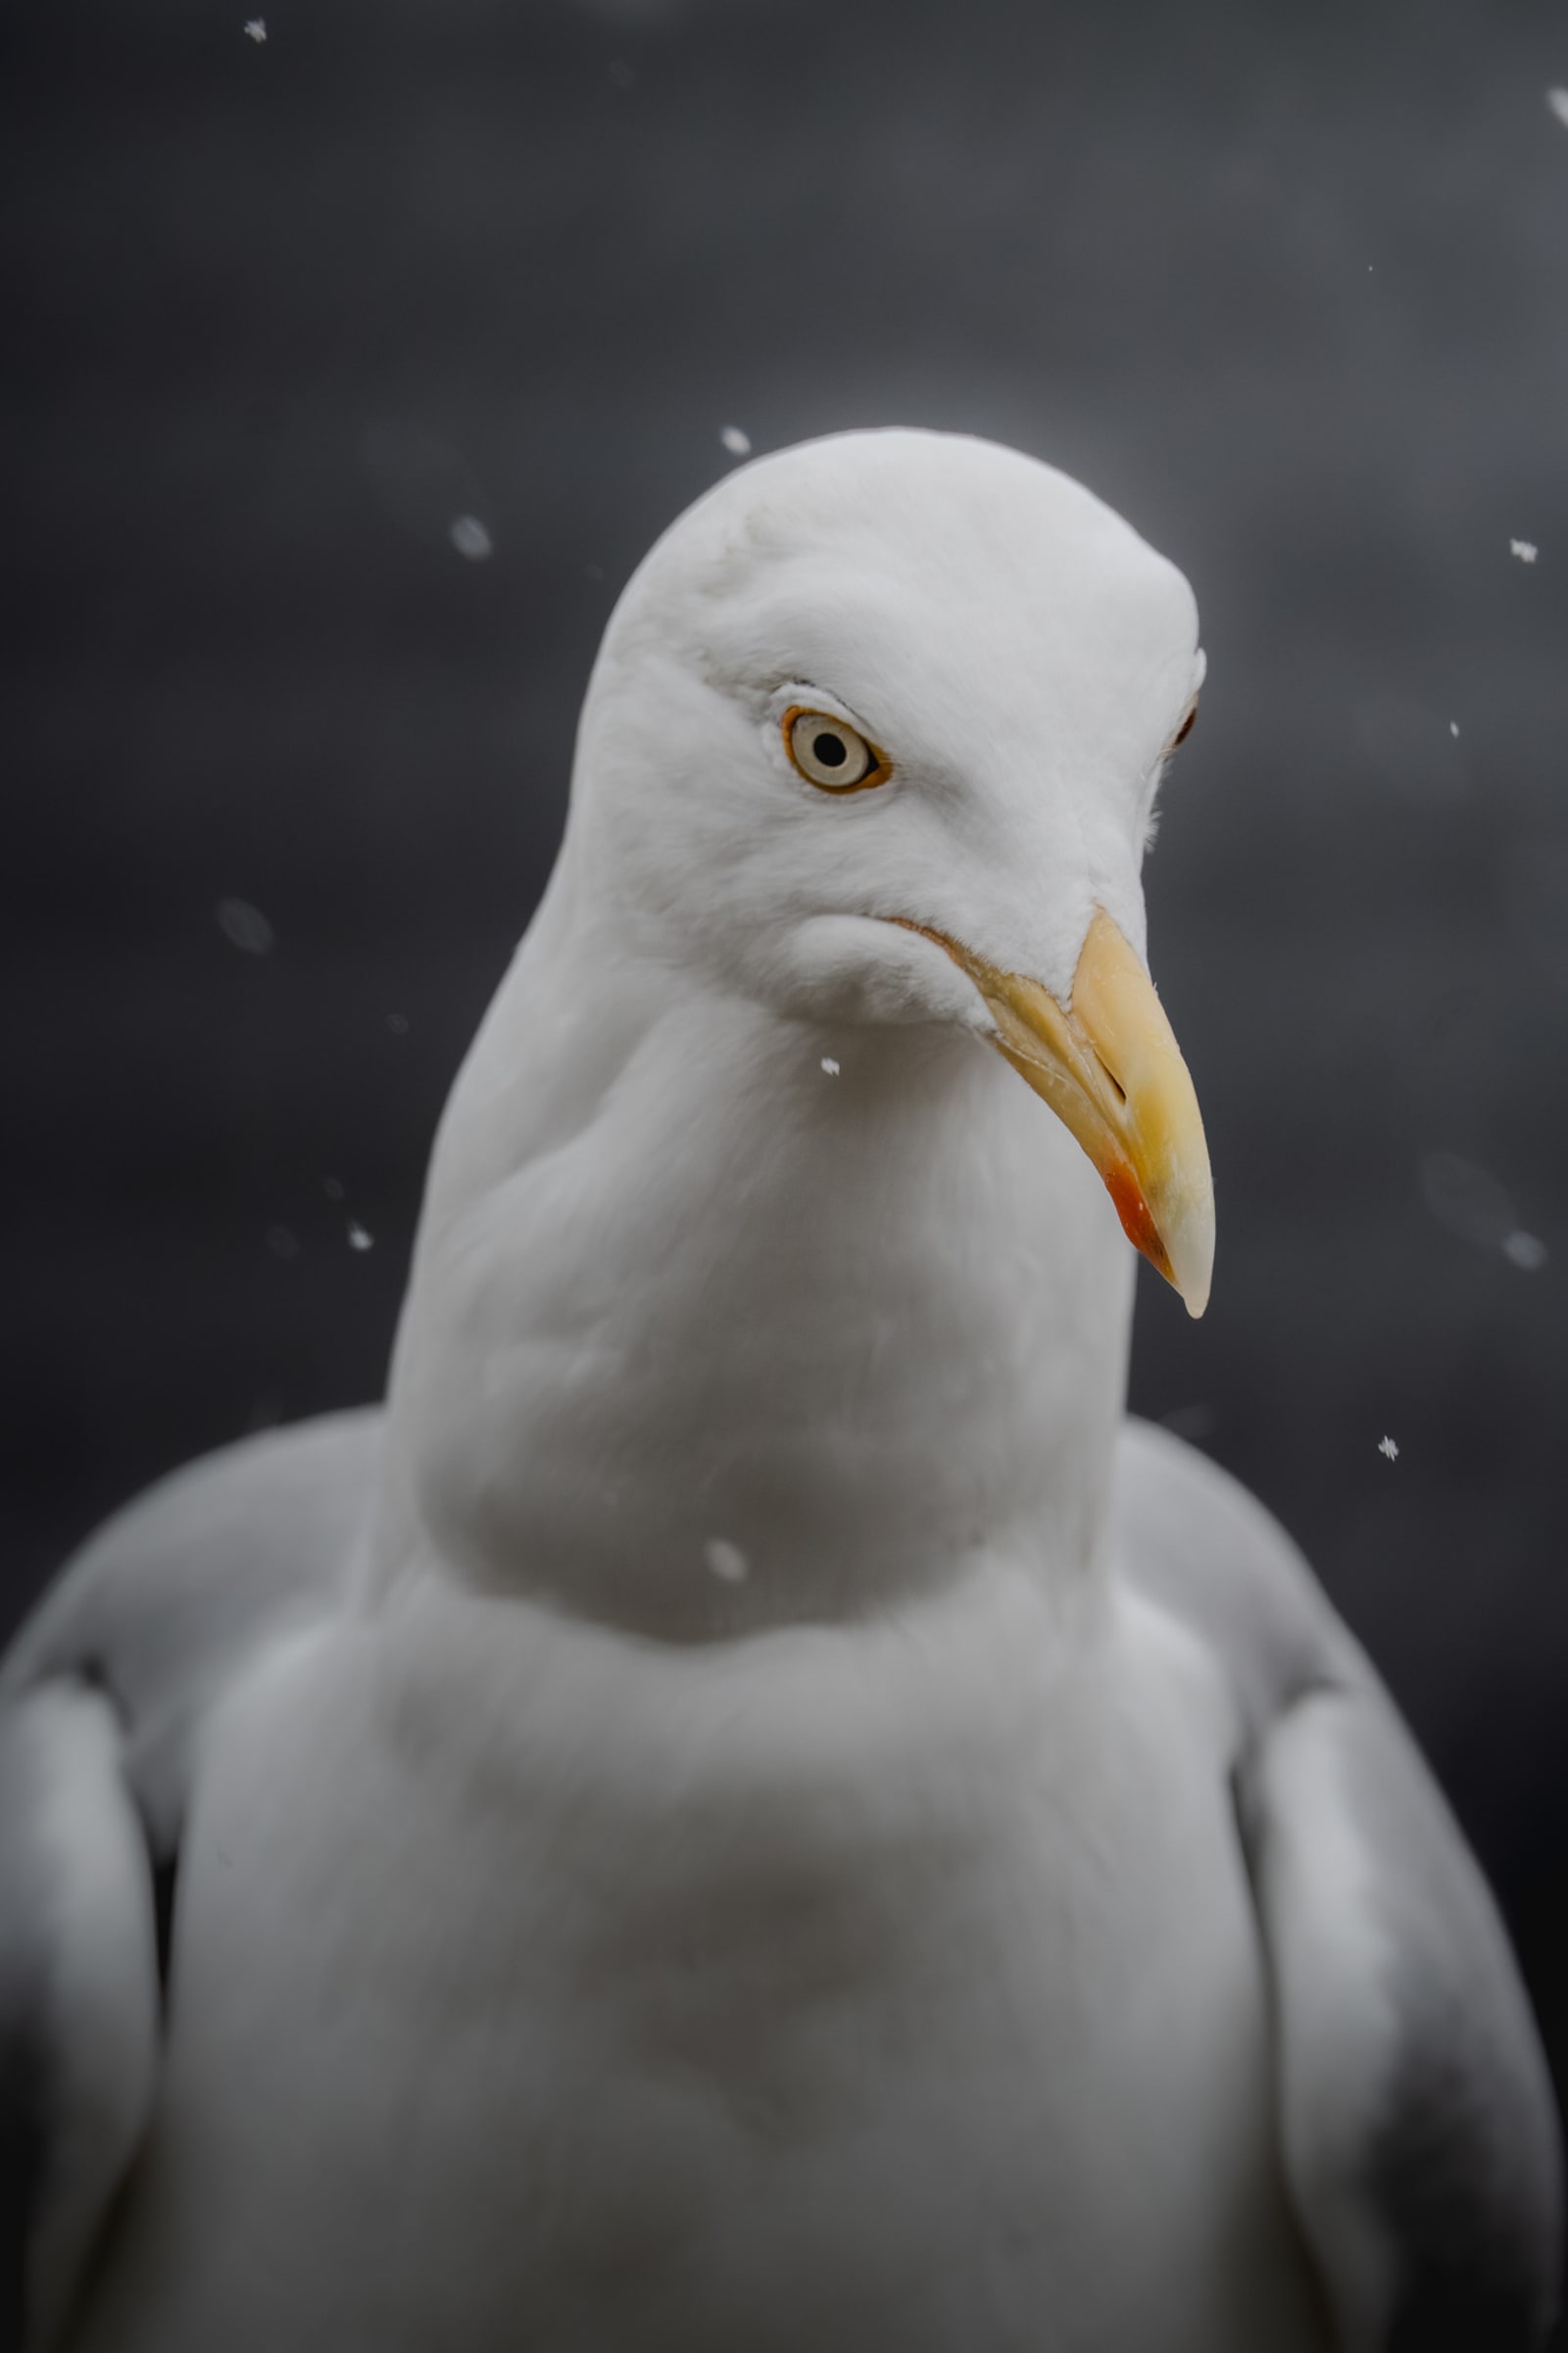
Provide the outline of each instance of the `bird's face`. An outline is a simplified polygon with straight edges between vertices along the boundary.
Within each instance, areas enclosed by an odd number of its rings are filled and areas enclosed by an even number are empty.
[[[1179,573],[1078,484],[1018,454],[957,436],[893,432],[847,435],[767,458],[730,478],[674,526],[632,581],[612,623],[584,715],[577,822],[594,828],[626,907],[667,956],[698,960],[792,1018],[955,1024],[997,1048],[1068,1126],[1105,1179],[1127,1233],[1200,1314],[1207,1297],[1214,1222],[1207,1156],[1193,1086],[1145,969],[1141,861],[1163,762],[1190,723],[1202,671],[1192,593]]]

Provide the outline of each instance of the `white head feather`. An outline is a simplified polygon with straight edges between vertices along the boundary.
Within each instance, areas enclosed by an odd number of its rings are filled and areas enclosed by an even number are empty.
[[[918,923],[1063,995],[1097,906],[1143,951],[1140,861],[1153,784],[1200,676],[1192,595],[1178,572],[1093,496],[1050,467],[978,440],[903,430],[846,435],[764,458],[727,477],[663,536],[627,586],[609,627],[583,711],[566,841],[551,888],[456,1086],[438,1144],[394,1372],[392,1468],[377,1544],[383,1576],[423,1564],[667,1636],[853,1611],[958,1573],[977,1551],[1023,1551],[1054,1578],[1080,1576],[1095,1554],[1123,1387],[1132,1261],[1096,1174],[1065,1130],[971,1034],[992,1028],[977,987]],[[841,797],[819,791],[792,766],[779,722],[800,702],[849,720],[892,760],[887,784]],[[715,1543],[746,1557],[744,1581],[710,1574]]]

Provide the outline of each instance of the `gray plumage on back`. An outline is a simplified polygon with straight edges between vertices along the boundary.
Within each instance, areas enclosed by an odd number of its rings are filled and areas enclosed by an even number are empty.
[[[1237,1483],[1165,1433],[1132,1423],[1123,1442],[1117,1548],[1140,1586],[1219,1655],[1238,1703],[1234,1789],[1274,1984],[1281,2150],[1294,2200],[1320,2270],[1344,2353],[1525,2353],[1544,2340],[1555,2304],[1560,2254],[1561,2156],[1544,2054],[1495,1908],[1457,1827],[1383,1688],[1283,1532]]]
[[[60,1682],[39,1688],[0,1712],[0,2078],[8,2100],[6,2212],[0,2218],[6,2318],[28,2350],[54,2342],[107,2205],[147,2121],[157,2070],[157,1990],[151,1877],[139,1824],[118,1771],[118,1729],[106,1701],[83,1686]]]
[[[60,2337],[100,2226],[140,2137],[154,2097],[160,2052],[155,1893],[169,1895],[204,1720],[229,1684],[284,1631],[337,1605],[372,1484],[381,1417],[359,1412],[255,1438],[177,1471],[104,1525],[64,1570],[0,1665],[0,2341],[40,2353]]]

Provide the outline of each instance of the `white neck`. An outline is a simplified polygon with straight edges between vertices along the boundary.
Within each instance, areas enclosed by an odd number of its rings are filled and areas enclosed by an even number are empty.
[[[390,1471],[375,1543],[378,1583],[423,1567],[657,1638],[698,1640],[794,1621],[852,1618],[957,1579],[981,1553],[1025,1558],[1050,1587],[1073,1592],[1094,1569],[1124,1389],[1133,1262],[1091,1167],[1042,1103],[975,1038],[938,1028],[832,1027],[788,1020],[604,932],[575,883],[571,845],[459,1078],[439,1134],[392,1374]]]

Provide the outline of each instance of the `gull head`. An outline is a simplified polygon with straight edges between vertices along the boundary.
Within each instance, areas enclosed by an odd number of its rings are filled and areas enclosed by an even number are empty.
[[[1212,1181],[1195,1090],[1147,972],[1141,866],[1164,763],[1191,724],[1202,672],[1193,595],[1181,573],[1092,494],[1056,470],[1008,449],[963,436],[901,429],[844,434],[764,457],[729,475],[667,530],[630,581],[611,620],[584,709],[569,831],[612,896],[612,919],[657,959],[700,964],[711,979],[800,1021],[950,1025],[1000,1053],[1071,1131],[1104,1180],[1128,1236],[1200,1314],[1208,1294],[1213,1246]]]

